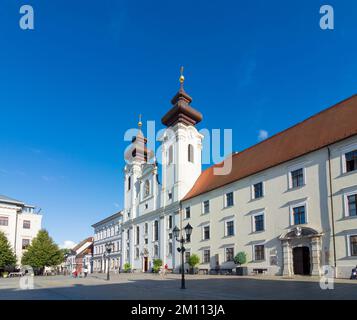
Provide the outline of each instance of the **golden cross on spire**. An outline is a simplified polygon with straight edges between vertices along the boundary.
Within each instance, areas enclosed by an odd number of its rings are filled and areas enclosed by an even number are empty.
[[[179,80],[181,84],[182,87],[185,79],[183,74],[184,68],[185,67],[181,66],[180,71],[180,76]]]
[[[141,128],[142,126],[142,116],[143,115],[139,114],[139,118],[138,127]]]

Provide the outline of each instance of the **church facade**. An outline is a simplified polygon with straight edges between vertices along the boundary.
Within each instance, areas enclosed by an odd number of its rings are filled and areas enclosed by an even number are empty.
[[[304,121],[245,150],[231,155],[232,170],[226,175],[216,174],[214,169],[221,165],[215,165],[203,171],[201,158],[203,137],[195,126],[202,120],[202,115],[191,106],[192,98],[184,91],[182,75],[181,87],[172,100],[172,107],[161,120],[166,129],[160,138],[162,166],[158,165],[139,124],[139,130],[125,154],[126,164],[124,170],[124,207],[122,212],[121,237],[121,265],[128,262],[134,271],[151,272],[154,259],[159,258],[171,269],[178,271],[182,264],[177,249],[179,245],[172,232],[175,225],[182,230],[188,223],[193,227],[192,235],[185,245],[185,269],[188,269],[187,262],[191,254],[197,254],[200,258],[199,270],[210,273],[233,271],[236,266],[234,259],[238,252],[245,252],[248,273],[265,273],[275,275],[320,275],[324,273],[324,266],[333,266],[337,277],[349,277],[351,269],[357,264],[357,96],[352,97],[309,118]]]

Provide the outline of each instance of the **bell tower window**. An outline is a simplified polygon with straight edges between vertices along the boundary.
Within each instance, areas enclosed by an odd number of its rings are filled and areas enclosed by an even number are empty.
[[[192,144],[189,144],[188,147],[188,162],[189,162],[193,163],[194,161],[194,150]]]

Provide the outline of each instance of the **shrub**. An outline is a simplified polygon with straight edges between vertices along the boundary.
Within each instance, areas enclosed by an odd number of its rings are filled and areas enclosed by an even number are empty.
[[[188,264],[189,264],[191,268],[195,268],[195,266],[199,264],[200,260],[199,256],[196,254],[192,254],[189,259]]]
[[[160,269],[160,268],[162,265],[162,260],[160,259],[154,259],[153,262],[153,272],[158,273]]]
[[[245,264],[247,260],[246,253],[244,252],[239,252],[234,258],[235,265],[236,264],[241,265]]]
[[[124,272],[129,272],[131,270],[131,266],[130,263],[125,263],[124,266]]]

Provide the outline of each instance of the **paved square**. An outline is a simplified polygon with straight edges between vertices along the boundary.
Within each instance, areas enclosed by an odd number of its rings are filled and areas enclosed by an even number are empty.
[[[303,277],[293,280],[280,277],[269,277],[261,276],[251,277],[200,275],[187,275],[186,290],[180,290],[180,275],[169,274],[164,279],[155,274],[128,274],[112,275],[110,281],[106,281],[104,274],[91,275],[86,278],[80,278],[74,279],[68,276],[34,277],[35,288],[31,290],[19,290],[19,278],[5,279],[0,279],[0,300],[11,299],[47,299],[54,300],[113,299],[132,299],[136,300],[147,299],[200,299],[204,300],[235,299],[357,299],[357,281],[345,280],[336,280],[333,290],[321,290],[318,278]]]

